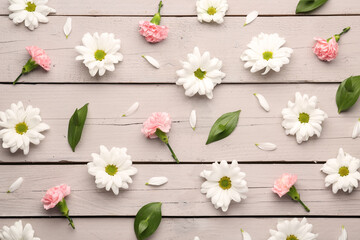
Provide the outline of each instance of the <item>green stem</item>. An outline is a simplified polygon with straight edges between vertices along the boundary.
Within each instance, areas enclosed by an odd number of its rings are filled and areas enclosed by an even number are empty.
[[[300,198],[298,201],[304,208],[307,212],[310,212],[310,210],[301,200]]]
[[[73,228],[71,229],[75,229],[75,228],[72,218],[69,217],[68,214],[64,216],[68,219],[69,223],[69,225]]]
[[[161,20],[161,16],[160,13],[161,9],[163,6],[162,1],[160,1],[158,7],[158,11],[151,20],[150,22],[154,24],[159,25]]]
[[[170,145],[168,141],[168,137],[167,137],[166,133],[165,133],[158,128],[155,133],[159,138],[160,140],[166,144],[170,151],[174,160],[178,163],[179,163],[179,161],[176,155]]]
[[[178,163],[180,163],[176,155],[171,147],[169,143],[165,144],[167,145],[171,153],[174,160]]]
[[[163,6],[162,1],[160,1],[158,5],[158,13],[160,14],[161,9]]]
[[[69,210],[67,206],[65,198],[63,198],[57,205],[57,206],[62,214],[64,216],[68,219],[70,227],[71,226],[74,230],[75,228],[75,226],[71,217],[69,217]]]
[[[13,85],[15,85],[23,74],[25,73],[21,72],[20,74],[13,83]]]
[[[338,42],[340,39],[341,35],[343,35],[343,34],[348,32],[351,28],[352,27],[347,27],[343,29],[341,33],[337,34],[334,35],[336,41]],[[327,39],[328,42],[333,38],[331,37]]]

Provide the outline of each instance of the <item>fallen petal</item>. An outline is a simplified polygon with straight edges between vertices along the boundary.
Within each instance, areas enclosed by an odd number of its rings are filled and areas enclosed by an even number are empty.
[[[340,240],[347,240],[347,232],[345,228],[344,227],[343,225],[342,227],[342,232],[339,238],[337,239]]]
[[[200,238],[196,236],[194,239],[195,240],[200,240]]]
[[[159,186],[164,184],[168,182],[168,179],[165,177],[153,177],[151,178],[150,178],[146,184],[147,185]]]
[[[20,188],[22,184],[24,179],[21,177],[19,177],[14,183],[13,182],[9,188],[8,193],[11,193],[15,191]]]
[[[255,20],[258,16],[258,12],[257,11],[253,11],[251,12],[246,16],[246,20],[244,26],[248,25],[250,23]]]
[[[275,144],[266,142],[264,143],[256,143],[255,145],[260,149],[266,151],[271,151],[276,150],[277,146]]]
[[[352,137],[354,139],[360,136],[360,120],[359,118],[355,125],[353,130]]]
[[[190,116],[189,120],[190,124],[190,126],[191,126],[194,131],[196,127],[196,120],[197,122],[196,114],[196,110],[192,110]]]
[[[259,103],[264,110],[268,112],[269,110],[270,112],[270,107],[267,101],[263,95],[256,93],[254,93],[254,96],[256,96],[259,102]]]
[[[139,106],[139,102],[135,102],[135,103],[131,105],[129,109],[121,116],[124,117],[125,117],[130,115],[134,113],[138,110]]]
[[[70,17],[68,17],[65,24],[63,28],[65,36],[66,36],[67,39],[70,34],[72,29],[72,18]]]
[[[151,56],[143,55],[141,56],[148,61],[151,65],[158,69],[160,68],[160,65],[158,61],[152,57]]]
[[[241,229],[243,240],[251,240],[251,238],[250,234],[244,231],[242,230],[244,229]]]

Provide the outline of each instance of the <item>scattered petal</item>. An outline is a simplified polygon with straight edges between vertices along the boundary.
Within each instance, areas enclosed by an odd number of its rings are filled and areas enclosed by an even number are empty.
[[[129,109],[121,116],[124,117],[125,117],[130,115],[134,113],[138,110],[139,106],[139,102],[135,102],[135,103],[131,105]]]
[[[201,239],[197,236],[195,236],[194,240],[199,240]]]
[[[8,193],[11,193],[15,191],[20,188],[22,184],[24,179],[21,177],[20,177],[14,182],[13,182],[9,188]]]
[[[143,55],[141,56],[148,61],[152,66],[158,69],[160,68],[160,65],[158,61],[152,57],[151,56]]]
[[[191,126],[194,131],[196,127],[196,120],[197,122],[196,115],[196,110],[192,110],[190,116],[189,120],[190,124],[190,126]]]
[[[255,20],[258,16],[258,12],[257,11],[253,11],[251,12],[246,16],[246,20],[244,26],[248,25],[250,23]]]
[[[267,101],[263,95],[256,93],[254,93],[254,96],[256,96],[259,102],[259,103],[264,110],[268,112],[269,110],[270,112],[270,107]]]
[[[244,231],[242,230],[244,229],[241,229],[243,240],[252,240],[250,234]]]
[[[342,227],[342,232],[339,238],[337,239],[340,240],[347,240],[347,232],[345,228],[344,227],[343,225]]]
[[[355,125],[353,130],[352,137],[354,139],[360,136],[360,118],[359,118]]]
[[[72,29],[72,18],[70,17],[68,17],[65,24],[63,28],[65,36],[66,36],[67,39],[70,34]]]
[[[150,178],[146,184],[147,185],[160,186],[168,182],[168,179],[165,177],[154,177]]]
[[[266,142],[264,143],[256,143],[255,145],[260,149],[266,151],[272,151],[277,149],[277,146],[275,144]]]

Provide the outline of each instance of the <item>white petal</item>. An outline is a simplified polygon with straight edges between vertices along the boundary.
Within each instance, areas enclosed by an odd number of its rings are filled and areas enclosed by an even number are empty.
[[[150,178],[146,184],[147,185],[159,186],[164,184],[168,182],[168,179],[165,177],[153,177],[151,178]]]
[[[342,232],[339,238],[337,239],[340,240],[347,240],[347,232],[345,228],[344,227],[343,225],[342,227]]]
[[[129,109],[121,116],[123,117],[128,116],[136,112],[139,107],[139,102],[135,102],[135,103],[131,105]]]
[[[246,232],[241,229],[243,240],[251,240],[251,238],[250,234]]]
[[[246,20],[244,26],[248,25],[250,23],[255,20],[258,16],[258,12],[257,11],[253,11],[251,12],[246,16]]]
[[[195,235],[194,240],[200,240],[200,238],[196,236]]]
[[[360,136],[360,118],[356,123],[353,130],[352,137],[354,139]]]
[[[190,126],[191,126],[194,131],[196,127],[196,120],[197,122],[196,115],[196,110],[192,110],[190,116],[189,120],[190,124]]]
[[[152,57],[151,56],[143,55],[141,56],[148,61],[152,66],[158,69],[160,68],[160,65],[158,61]]]
[[[13,182],[9,188],[8,193],[11,193],[15,191],[21,187],[21,183],[22,184],[24,179],[21,177],[19,177],[14,183]]]
[[[260,149],[266,151],[271,151],[276,150],[277,146],[275,144],[266,142],[264,143],[260,143],[254,144]]]
[[[270,107],[267,101],[263,95],[256,93],[254,93],[254,96],[256,96],[259,102],[259,103],[265,111],[268,111],[266,112],[270,111]]]
[[[72,27],[72,18],[70,17],[68,17],[65,24],[63,28],[65,36],[66,36],[67,39],[70,33],[71,33]]]

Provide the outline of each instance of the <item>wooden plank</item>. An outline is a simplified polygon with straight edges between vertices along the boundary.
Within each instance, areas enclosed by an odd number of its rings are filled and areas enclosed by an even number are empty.
[[[50,24],[42,25],[34,32],[29,31],[23,26],[16,27],[6,16],[1,16],[0,21],[3,33],[0,38],[0,62],[7,62],[0,65],[0,71],[2,75],[0,82],[11,82],[15,79],[28,59],[28,54],[24,48],[29,45],[37,45],[45,49],[53,61],[53,69],[47,73],[39,69],[21,79],[27,83],[36,82],[42,83],[49,82],[126,83],[174,83],[177,79],[175,71],[181,69],[180,60],[185,60],[187,53],[191,52],[196,45],[203,51],[208,51],[223,61],[223,70],[227,75],[223,83],[242,83],[246,82],[259,83],[264,82],[268,83],[321,82],[339,82],[352,75],[358,74],[358,62],[360,62],[360,49],[356,40],[360,35],[360,16],[346,17],[261,17],[247,27],[242,27],[245,18],[227,18],[222,26],[211,24],[201,24],[193,17],[164,17],[162,22],[171,28],[169,38],[161,43],[154,45],[149,44],[137,32],[139,17],[73,17],[73,31],[67,40],[62,30],[66,17],[51,17]],[[107,73],[102,77],[91,78],[86,67],[79,61],[74,61],[77,54],[73,47],[81,44],[81,38],[85,32],[105,31],[114,32],[116,36],[122,40],[122,52],[124,56],[124,61],[118,64],[115,71]],[[240,56],[253,36],[257,35],[263,31],[270,33],[277,32],[287,40],[286,46],[295,49],[290,64],[283,67],[280,73],[273,72],[266,75],[252,74],[249,70],[244,68]],[[346,26],[351,26],[352,30],[341,39],[338,58],[329,64],[318,60],[311,50],[314,43],[313,37],[318,36],[326,38],[340,31]],[[140,57],[144,54],[151,55],[161,63],[161,67],[158,71]]]
[[[360,216],[360,191],[354,191],[351,195],[341,193],[334,195],[330,188],[324,188],[324,174],[320,173],[321,164],[240,164],[241,170],[247,174],[246,179],[249,187],[248,198],[239,204],[233,203],[225,214],[220,210],[216,210],[211,203],[200,191],[200,186],[204,180],[198,176],[203,169],[211,169],[211,165],[155,165],[157,164],[147,165],[135,164],[139,172],[134,178],[129,190],[121,191],[117,197],[111,192],[107,192],[103,189],[96,189],[94,177],[88,174],[86,165],[0,165],[0,172],[0,216],[59,216],[59,212],[55,210],[45,211],[40,201],[47,188],[63,183],[69,184],[72,188],[72,194],[66,199],[72,216],[135,216],[140,207],[149,202],[162,201],[163,216],[291,216],[295,215],[318,216]],[[308,215],[301,206],[286,196],[281,199],[275,194],[271,190],[274,181],[285,172],[297,174],[299,179],[296,186],[301,195],[302,200],[307,204],[311,211]],[[155,176],[165,176],[169,178],[169,182],[165,185],[160,187],[153,187],[145,185],[149,178]],[[22,176],[25,180],[22,188],[11,194],[5,193],[9,185],[17,176]]]
[[[57,15],[124,15],[128,16],[137,15],[145,15],[149,16],[155,13],[158,2],[158,0],[148,1],[137,0],[127,1],[111,1],[113,0],[94,1],[76,0],[78,1],[67,0],[59,1],[61,0],[49,1],[48,6],[55,8],[57,11]],[[228,0],[229,7],[228,16],[235,15],[245,15],[253,10],[257,10],[263,15],[294,15],[298,0],[275,0],[271,1],[255,0],[250,1],[242,0]],[[311,13],[313,15],[346,14],[360,14],[359,4],[353,0],[344,0],[342,1],[330,1],[320,9]],[[165,5],[161,13],[166,16],[173,16],[184,15],[182,16],[196,15],[196,9],[195,0],[185,0],[181,1],[165,1]],[[7,15],[8,13],[7,9],[9,5],[7,1],[2,1],[0,4],[0,15]]]
[[[286,219],[266,218],[199,218],[191,218],[187,219],[181,218],[164,218],[155,234],[148,239],[169,240],[167,239],[180,240],[187,239],[192,240],[194,236],[198,236],[202,239],[241,239],[240,227],[251,233],[252,239],[268,239],[270,236],[269,229],[276,229],[277,221]],[[81,240],[86,239],[90,240],[107,239],[112,239],[119,236],[131,240],[137,240],[133,231],[133,219],[121,218],[74,218],[76,226],[76,231],[66,226],[66,219],[50,219],[46,218],[36,219],[30,219],[26,218],[22,219],[23,223],[31,223],[35,231],[35,236],[44,239],[62,240],[66,239]],[[308,222],[313,224],[313,232],[319,234],[320,239],[336,239],[340,234],[342,224],[347,229],[349,238],[353,239],[360,234],[358,226],[358,219],[352,218],[308,218]],[[19,219],[0,219],[0,225],[10,225]]]
[[[359,115],[360,105],[356,104],[349,112],[338,114],[335,102],[336,84],[303,84],[299,85],[265,84],[221,85],[216,88],[213,101],[202,97],[187,98],[182,87],[173,85],[56,85],[40,84],[42,85],[0,85],[0,108],[1,112],[9,108],[11,103],[21,100],[26,104],[30,104],[41,109],[41,116],[52,128],[45,133],[46,139],[38,146],[32,145],[29,155],[25,156],[20,152],[12,155],[8,149],[0,149],[0,162],[86,162],[90,160],[90,153],[99,151],[99,145],[127,147],[135,162],[174,162],[165,145],[158,140],[147,140],[140,132],[142,124],[153,111],[168,111],[173,119],[173,126],[170,135],[170,142],[182,162],[211,162],[222,159],[231,160],[235,158],[241,161],[280,161],[323,162],[337,155],[338,148],[342,147],[354,156],[360,157],[359,143],[360,139],[351,139],[353,127]],[[294,100],[295,91],[317,96],[319,100],[319,105],[330,117],[324,122],[322,135],[298,146],[294,136],[286,136],[281,124],[282,119],[281,110],[287,106],[288,100]],[[206,146],[205,143],[211,127],[217,118],[226,112],[238,110],[242,110],[238,127],[228,138]],[[66,139],[67,133],[68,121],[74,110],[88,102],[90,103],[88,117],[82,138],[74,154],[71,150]],[[271,109],[268,113],[261,108],[253,94],[255,92],[263,94],[269,101]],[[253,145],[258,142],[274,142],[279,148],[272,152],[261,151]],[[141,103],[137,114],[124,118],[120,117],[135,100]],[[191,130],[188,120],[191,109],[197,109],[198,121],[196,131]]]

